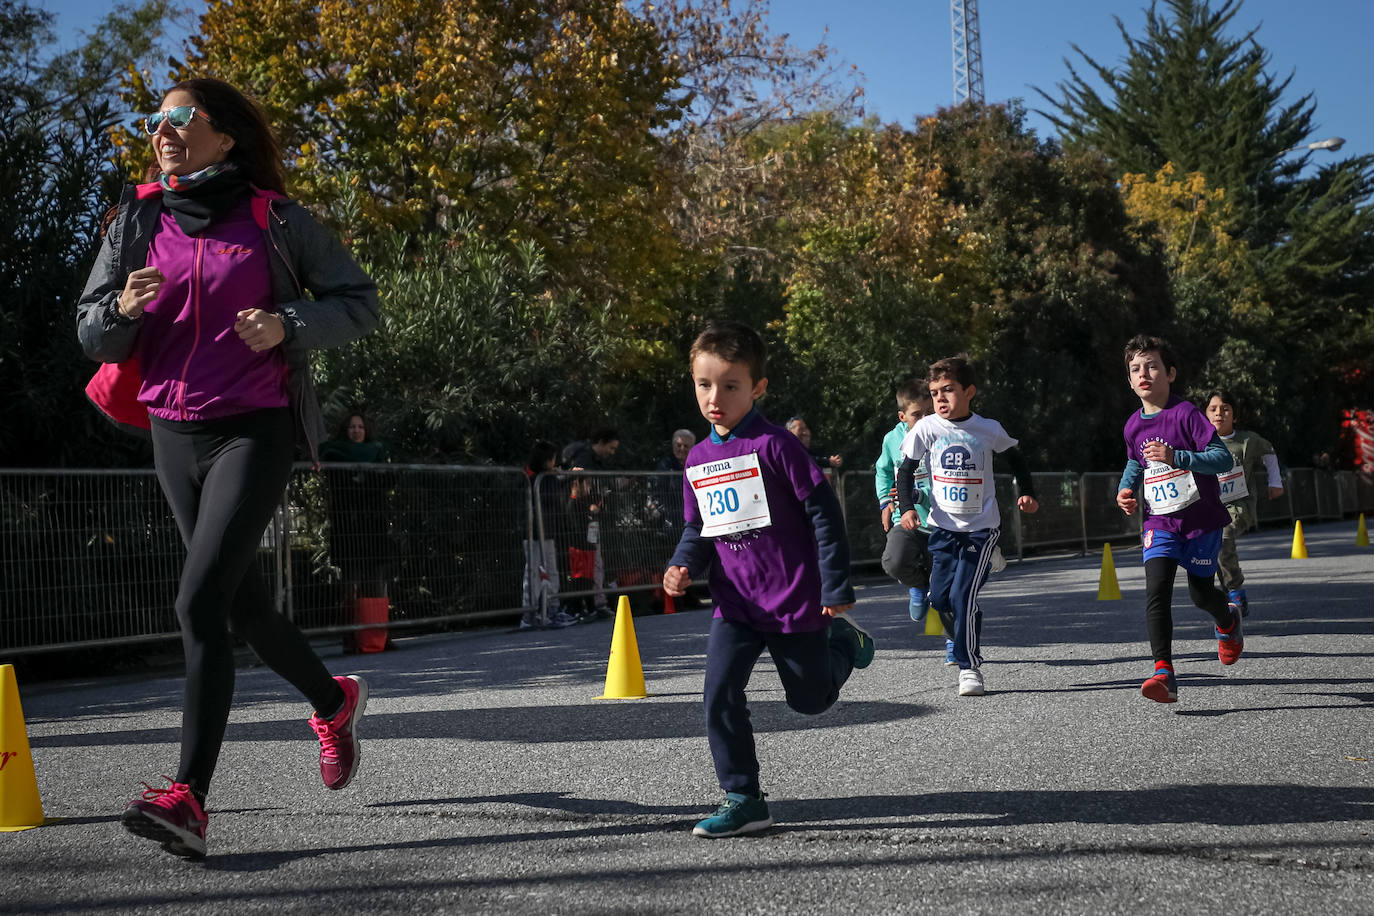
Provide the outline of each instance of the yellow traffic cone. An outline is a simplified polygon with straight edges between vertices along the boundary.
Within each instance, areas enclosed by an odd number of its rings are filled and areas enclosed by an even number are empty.
[[[1295,522],[1295,528],[1292,543],[1291,554],[1291,559],[1307,559],[1308,555],[1302,528],[1302,522],[1299,520]]]
[[[18,831],[42,825],[44,818],[13,665],[0,665],[0,832]]]
[[[940,636],[944,635],[944,628],[938,613],[933,606],[928,606],[925,621],[925,625],[924,634],[928,636]]]
[[[645,698],[647,695],[628,596],[622,595],[619,599],[604,689],[598,699],[614,699]]]
[[[1115,570],[1112,552],[1110,544],[1105,543],[1100,573],[1097,600],[1120,600],[1122,596]]]
[[[1370,546],[1370,542],[1366,522],[1365,515],[1361,513],[1358,520],[1356,546],[1365,547]]]

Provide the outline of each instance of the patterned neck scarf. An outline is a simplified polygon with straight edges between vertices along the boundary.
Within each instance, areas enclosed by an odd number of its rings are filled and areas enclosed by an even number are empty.
[[[205,231],[213,222],[238,206],[252,191],[250,182],[240,173],[237,164],[230,162],[220,162],[186,176],[162,174],[158,181],[163,189],[162,196],[163,206],[170,211],[184,233],[194,237]]]
[[[159,177],[159,183],[164,190],[182,193],[187,193],[220,175],[237,171],[237,164],[226,160],[214,163],[198,171],[182,176],[166,173],[162,173]]]

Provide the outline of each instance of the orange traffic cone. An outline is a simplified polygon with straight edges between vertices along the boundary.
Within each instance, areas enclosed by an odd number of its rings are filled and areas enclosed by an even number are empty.
[[[0,665],[0,832],[19,831],[42,825],[44,818],[13,665]]]
[[[619,599],[604,689],[598,699],[614,699],[645,698],[647,695],[628,596],[622,595]]]
[[[1295,524],[1291,553],[1291,559],[1307,559],[1308,555],[1302,528],[1302,524],[1299,519]]]

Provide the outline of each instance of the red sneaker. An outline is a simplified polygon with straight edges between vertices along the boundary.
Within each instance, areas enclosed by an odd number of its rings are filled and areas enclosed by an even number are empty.
[[[1156,669],[1152,676],[1143,682],[1141,689],[1142,695],[1158,703],[1173,703],[1177,701],[1177,686],[1174,672],[1165,666]]]
[[[1241,620],[1243,616],[1239,607],[1231,605],[1232,625],[1226,631],[1215,627],[1215,634],[1218,641],[1218,656],[1222,665],[1232,665],[1239,659],[1244,645]]]
[[[345,694],[344,705],[334,717],[328,720],[320,719],[317,715],[310,718],[310,725],[320,739],[320,772],[327,789],[336,790],[346,787],[357,772],[360,744],[356,734],[356,725],[364,711],[368,696],[368,686],[360,676],[334,677]]]
[[[171,784],[169,788],[153,788],[144,782],[145,789],[142,798],[130,801],[121,818],[122,824],[130,833],[159,842],[167,852],[181,857],[201,859],[206,855],[206,830],[208,819],[200,803],[186,784],[172,782],[170,777],[165,777]]]

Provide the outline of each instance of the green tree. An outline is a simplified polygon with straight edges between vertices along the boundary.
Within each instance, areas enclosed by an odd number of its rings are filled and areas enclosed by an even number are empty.
[[[166,80],[205,70],[242,86],[266,105],[286,144],[292,194],[311,204],[327,205],[344,195],[343,175],[359,182],[361,219],[351,229],[370,236],[385,225],[427,236],[465,226],[464,245],[481,235],[518,266],[532,247],[542,264],[541,281],[557,300],[579,304],[588,327],[565,326],[563,334],[592,339],[608,333],[613,344],[598,363],[580,366],[579,377],[598,379],[595,399],[569,393],[545,405],[570,417],[595,404],[616,405],[610,416],[625,433],[629,454],[638,439],[653,457],[667,428],[687,422],[679,385],[657,384],[681,373],[679,340],[699,323],[697,287],[719,290],[714,277],[730,277],[730,266],[716,261],[723,232],[710,219],[720,200],[722,151],[769,112],[787,111],[824,93],[826,50],[797,51],[767,32],[762,0],[674,0],[650,5],[556,0],[523,5],[481,0],[386,0],[380,5],[337,0],[306,6],[274,0],[243,0],[209,7],[184,63],[175,63]],[[431,365],[500,373],[501,353],[492,350],[490,366],[462,362],[470,353],[430,351]],[[136,72],[130,75],[129,95],[139,107],[155,104],[162,88]],[[126,134],[132,174],[147,160],[146,142]],[[386,369],[352,362],[352,371],[380,377]],[[432,382],[412,393],[427,398]],[[512,343],[511,362],[524,358]]]
[[[930,141],[948,177],[945,193],[965,211],[958,230],[981,239],[980,258],[972,282],[954,307],[981,315],[964,347],[976,358],[984,378],[977,409],[1004,422],[1038,468],[1096,470],[1121,464],[1120,426],[1132,405],[1120,354],[1126,338],[1170,312],[1159,258],[1134,238],[1116,184],[1105,163],[1096,154],[1061,150],[1055,142],[1041,140],[1025,126],[1025,112],[1017,105],[981,108],[966,105],[947,111],[928,126]]]
[[[549,264],[548,282],[583,293],[590,308],[609,302],[629,321],[661,321],[662,280],[678,255],[669,215],[681,193],[681,172],[664,129],[682,113],[679,73],[656,28],[617,0],[553,0],[532,4],[487,0],[327,0],[311,5],[280,0],[243,0],[209,6],[187,57],[166,78],[211,72],[250,93],[264,105],[284,145],[293,195],[309,203],[326,204],[340,193],[340,175],[354,176],[367,189],[361,212],[365,224],[428,233],[451,214],[462,214],[491,239],[538,244]],[[145,105],[154,103],[162,90],[136,77],[130,95]]]
[[[379,287],[385,302],[379,329],[351,346],[316,353],[327,416],[338,418],[363,405],[377,418],[380,434],[402,460],[519,465],[535,438],[560,438],[573,429],[592,428],[603,412],[603,391],[597,371],[616,350],[615,326],[606,309],[588,310],[573,293],[549,291],[546,263],[534,243],[501,246],[479,231],[469,218],[416,236],[390,228],[365,230],[353,237],[355,251]],[[349,226],[358,220],[361,196],[347,184],[335,207],[336,221]]]
[[[0,179],[7,191],[0,203],[0,285],[8,294],[0,321],[0,465],[45,466],[87,463],[101,465],[135,459],[140,452],[121,434],[114,434],[84,401],[81,390],[96,368],[80,352],[75,336],[73,308],[98,245],[101,220],[117,182],[107,130],[117,121],[115,88],[120,71],[152,53],[170,5],[162,0],[116,8],[77,51],[58,50],[50,14],[26,4],[0,0]]]
[[[781,327],[789,352],[820,382],[807,411],[832,441],[856,443],[857,458],[867,463],[892,421],[890,391],[893,378],[958,352],[969,352],[984,373],[978,407],[1026,436],[1027,451],[1040,466],[1090,468],[1116,463],[1121,451],[1112,433],[1129,407],[1120,361],[1120,347],[1142,320],[1161,309],[1158,260],[1132,237],[1115,183],[1098,156],[1065,156],[1054,144],[1041,142],[1025,126],[1020,108],[963,106],[924,120],[913,130],[816,118],[801,127],[782,129],[758,152],[775,162],[763,209],[782,214],[755,232],[756,247],[779,251],[774,263],[788,293]],[[1057,429],[1090,430],[1086,436],[1051,435]],[[1103,391],[1103,396],[1083,398],[1083,390]]]
[[[1168,163],[1182,173],[1202,172],[1210,186],[1228,189],[1233,197],[1233,219],[1255,239],[1261,238],[1256,213],[1269,209],[1282,195],[1282,185],[1293,181],[1301,169],[1301,161],[1282,159],[1282,154],[1309,135],[1316,107],[1309,93],[1288,104],[1281,103],[1293,77],[1278,81],[1265,72],[1272,58],[1255,40],[1256,29],[1234,38],[1227,34],[1241,8],[1241,0],[1225,0],[1214,10],[1207,0],[1164,0],[1165,14],[1153,0],[1147,10],[1143,37],[1135,38],[1118,16],[1114,18],[1127,50],[1120,68],[1105,66],[1072,45],[1103,87],[1101,92],[1066,59],[1070,79],[1058,84],[1059,100],[1037,89],[1053,109],[1042,113],[1059,128],[1066,146],[1091,148],[1106,155],[1117,173],[1155,174]]]

